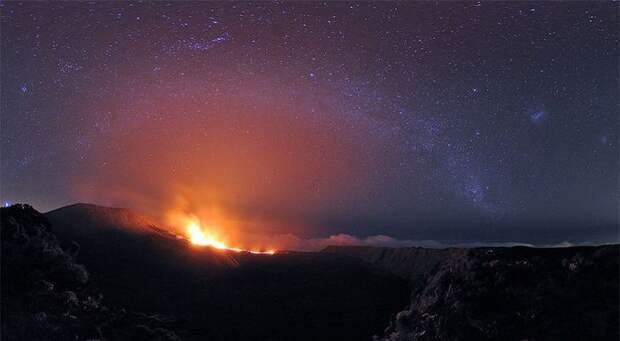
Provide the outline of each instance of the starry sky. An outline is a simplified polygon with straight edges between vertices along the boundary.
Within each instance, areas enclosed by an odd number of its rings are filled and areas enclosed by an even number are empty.
[[[4,203],[27,202],[44,211],[80,201],[131,208],[157,216],[170,207],[202,214],[246,232],[315,238],[343,233],[361,237],[387,235],[398,239],[491,242],[515,241],[539,244],[563,242],[606,242],[618,240],[619,172],[619,4],[608,2],[391,3],[387,2],[235,3],[179,2],[2,2],[1,7],[1,198]]]

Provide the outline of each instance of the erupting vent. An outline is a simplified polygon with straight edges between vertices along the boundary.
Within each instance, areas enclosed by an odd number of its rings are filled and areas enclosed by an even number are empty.
[[[189,240],[192,244],[205,246],[209,246],[217,249],[226,250],[237,252],[248,252],[254,254],[268,254],[272,255],[277,252],[274,250],[248,250],[229,246],[203,231],[200,226],[198,222],[190,222],[187,227],[187,231],[189,236]]]

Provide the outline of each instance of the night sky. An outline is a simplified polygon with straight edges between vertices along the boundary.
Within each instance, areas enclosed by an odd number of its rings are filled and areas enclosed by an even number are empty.
[[[1,201],[28,203],[43,211],[78,202],[127,207],[159,217],[170,208],[198,214],[236,231],[265,235],[292,234],[309,239],[344,233],[359,237],[386,235],[399,239],[453,242],[520,242],[540,244],[564,242],[606,242],[618,240],[619,170],[619,4],[610,2],[408,3],[247,3],[1,2]]]

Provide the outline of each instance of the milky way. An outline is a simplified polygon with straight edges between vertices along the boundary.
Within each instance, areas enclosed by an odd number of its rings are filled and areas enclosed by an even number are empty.
[[[343,3],[162,3],[34,3],[2,2],[1,174],[3,202],[27,202],[44,211],[78,201],[130,207],[153,214],[172,204],[226,218],[248,229],[277,233],[289,232],[310,237],[347,233],[359,236],[383,234],[405,239],[548,242],[616,241],[618,224],[618,93],[618,3],[562,3]]]

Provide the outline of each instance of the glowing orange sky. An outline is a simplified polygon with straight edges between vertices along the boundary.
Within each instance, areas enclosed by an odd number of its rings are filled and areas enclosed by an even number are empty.
[[[345,194],[350,195],[358,191],[368,175],[363,152],[374,148],[360,140],[353,144],[355,129],[333,129],[325,113],[309,113],[293,99],[277,95],[277,89],[263,89],[253,81],[243,85],[246,94],[221,96],[199,91],[181,96],[159,95],[156,87],[148,89],[151,102],[132,102],[131,96],[120,97],[104,105],[113,108],[122,105],[132,111],[153,115],[155,119],[127,127],[117,127],[118,132],[94,147],[98,158],[105,161],[105,166],[90,164],[90,172],[78,178],[76,192],[86,200],[138,208],[163,219],[171,211],[197,215],[202,220],[222,226],[224,235],[253,239],[250,235],[293,233],[304,235],[317,226],[312,222]],[[157,116],[164,112],[175,112],[171,119]],[[125,124],[132,121],[126,117],[117,121]]]

